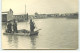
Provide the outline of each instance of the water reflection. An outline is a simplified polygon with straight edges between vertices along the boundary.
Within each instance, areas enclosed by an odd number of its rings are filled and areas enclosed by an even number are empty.
[[[8,35],[8,42],[11,47],[12,41],[12,35]]]
[[[34,35],[30,36],[32,47],[32,49],[35,49],[36,47],[36,40],[38,35]]]
[[[17,35],[8,35],[8,39],[9,47],[18,48],[18,39]]]

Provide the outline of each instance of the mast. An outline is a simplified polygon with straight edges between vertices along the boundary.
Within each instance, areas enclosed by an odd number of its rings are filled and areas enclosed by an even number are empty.
[[[25,5],[25,15],[26,13],[26,3]]]
[[[25,17],[27,21],[28,19],[28,12],[26,15],[26,3],[25,6]]]

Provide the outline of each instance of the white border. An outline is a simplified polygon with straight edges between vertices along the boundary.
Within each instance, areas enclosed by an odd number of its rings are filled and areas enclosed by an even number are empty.
[[[15,51],[16,53],[80,53],[80,46],[79,47],[77,50],[3,50],[1,49],[1,30],[0,30],[0,53],[14,53]],[[1,29],[1,5],[0,5],[0,29]],[[80,13],[80,0],[79,0],[79,13]],[[79,27],[80,27],[80,19],[79,19]],[[0,4],[2,3],[1,0],[0,0]],[[80,38],[80,33],[79,33],[79,38]],[[79,18],[80,18],[80,14],[79,14]],[[80,41],[79,41],[79,45],[80,45]],[[79,31],[80,31],[80,28],[79,28]],[[79,40],[80,40],[80,39]]]
[[[1,49],[1,0],[0,1],[0,51]]]

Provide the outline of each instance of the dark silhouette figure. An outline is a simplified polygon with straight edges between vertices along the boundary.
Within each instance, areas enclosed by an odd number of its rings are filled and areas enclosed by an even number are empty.
[[[17,24],[14,18],[13,25],[13,32],[17,32],[15,33],[19,32],[17,30]]]
[[[7,28],[6,32],[9,33],[13,32],[12,31],[12,25],[10,21],[8,21]]]
[[[30,31],[33,32],[34,32],[35,26],[34,27],[35,23],[31,20],[33,19],[30,19]]]

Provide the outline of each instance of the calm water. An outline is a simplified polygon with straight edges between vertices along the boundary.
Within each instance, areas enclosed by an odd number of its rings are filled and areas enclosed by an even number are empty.
[[[78,46],[78,20],[76,19],[69,19],[61,18],[59,19],[51,18],[49,19],[35,19],[34,21],[36,25],[37,28],[35,29],[41,29],[39,32],[38,36],[20,36],[12,35],[14,36],[8,35],[2,35],[2,45],[3,49],[76,49]],[[18,22],[18,29],[25,29],[29,30],[29,23],[24,22],[20,22],[19,24]],[[5,26],[3,23],[2,34],[4,32]]]

